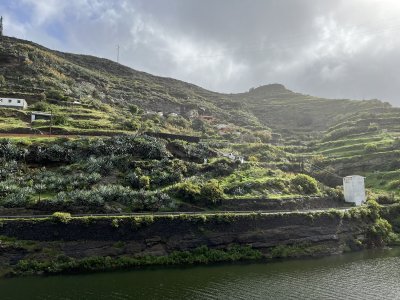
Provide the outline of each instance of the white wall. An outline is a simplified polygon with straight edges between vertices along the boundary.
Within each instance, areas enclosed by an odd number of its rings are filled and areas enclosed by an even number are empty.
[[[347,202],[354,203],[358,206],[365,202],[366,200],[365,188],[364,177],[358,175],[354,175],[352,176],[348,176],[343,178],[344,195],[346,203]]]
[[[27,108],[27,104],[25,100],[24,99],[8,98],[0,98],[0,106],[11,107],[19,108],[23,108],[23,109]]]

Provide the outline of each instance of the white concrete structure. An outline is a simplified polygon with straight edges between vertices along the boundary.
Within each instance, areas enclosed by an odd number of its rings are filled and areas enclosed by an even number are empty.
[[[230,158],[228,159],[235,160],[236,158],[236,156],[232,153],[223,153],[222,155],[225,157]]]
[[[0,107],[7,107],[14,108],[25,109],[28,107],[27,103],[25,99],[9,98],[0,98]]]
[[[366,200],[365,186],[364,179],[366,179],[362,176],[356,175],[350,175],[352,176],[347,176],[343,178],[344,195],[345,199],[346,202],[353,203],[357,206],[363,204]]]
[[[244,157],[242,156],[238,156],[232,153],[222,153],[222,156],[225,157],[226,157],[232,160],[233,161],[239,161],[240,163],[244,163],[245,161]]]
[[[52,114],[51,113],[43,112],[35,112],[35,111],[31,113],[31,122],[35,121],[36,120],[51,120],[52,116]]]

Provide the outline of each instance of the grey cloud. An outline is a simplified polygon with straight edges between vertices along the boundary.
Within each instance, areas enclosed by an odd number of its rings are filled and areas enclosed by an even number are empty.
[[[238,92],[263,84],[278,82],[285,84],[289,89],[313,95],[336,98],[379,98],[400,106],[397,88],[400,83],[399,69],[400,63],[400,42],[396,39],[400,24],[396,17],[400,12],[400,5],[394,0],[351,0],[329,1],[307,0],[159,0],[123,0],[117,1],[95,0],[71,0],[58,9],[47,10],[48,20],[42,20],[42,24],[25,24],[25,29],[36,31],[37,42],[47,45],[56,45],[52,36],[46,36],[43,32],[55,19],[61,21],[65,34],[62,50],[87,53],[116,60],[116,44],[121,45],[121,62],[137,69],[159,75],[172,77],[191,82],[210,89],[223,92]],[[51,5],[55,0],[22,0],[24,4],[33,7]],[[23,31],[14,30],[16,34],[23,35]]]

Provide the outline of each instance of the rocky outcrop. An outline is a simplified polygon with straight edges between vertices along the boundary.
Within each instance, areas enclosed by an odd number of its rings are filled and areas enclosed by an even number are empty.
[[[299,213],[264,215],[257,214],[239,215],[222,214],[209,216],[166,216],[150,218],[129,217],[117,218],[74,218],[65,223],[58,222],[52,219],[34,220],[3,220],[0,229],[0,235],[15,238],[19,240],[32,240],[46,248],[57,248],[60,254],[76,258],[81,258],[93,256],[114,256],[128,255],[132,256],[153,255],[165,255],[175,251],[182,251],[191,250],[205,245],[210,248],[225,249],[232,245],[249,246],[267,255],[275,247],[285,245],[320,245],[322,254],[340,253],[346,247],[364,235],[368,227],[372,221],[367,215],[354,217],[338,212],[333,212],[303,214]],[[1,257],[4,263],[4,252],[0,252]]]

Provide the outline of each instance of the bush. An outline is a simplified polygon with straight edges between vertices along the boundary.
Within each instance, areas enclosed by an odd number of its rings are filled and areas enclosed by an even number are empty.
[[[344,195],[342,189],[338,188],[329,188],[326,192],[327,196],[328,196],[333,200],[344,201]]]
[[[184,182],[175,186],[174,191],[177,197],[185,201],[192,203],[196,202],[200,194],[200,187],[198,184],[191,182]]]
[[[218,182],[215,180],[211,180],[202,186],[200,190],[200,194],[199,197],[202,202],[206,204],[210,204],[213,205],[218,203],[222,200],[224,195],[223,190],[220,186]]]
[[[52,219],[57,222],[64,223],[68,223],[71,218],[71,214],[70,213],[60,212],[56,212],[52,214]]]
[[[138,113],[139,109],[139,107],[137,105],[131,104],[128,108],[131,113],[135,115],[136,114]]]
[[[229,175],[234,172],[236,167],[237,167],[237,163],[230,160],[231,159],[225,158],[220,158],[222,159],[218,159],[211,164],[212,165],[207,166],[206,171],[210,171],[216,176],[225,176]]]
[[[0,205],[4,206],[5,207],[27,207],[32,204],[33,204],[32,195],[35,191],[31,188],[27,187],[23,188],[17,187],[17,188],[14,192],[10,193],[4,198],[0,200]]]
[[[317,181],[313,178],[305,174],[299,174],[297,175],[291,179],[291,183],[294,187],[294,188],[300,192],[304,192],[306,194],[314,194],[319,192],[318,185]]]
[[[36,111],[50,111],[51,109],[51,105],[49,103],[42,101],[38,101],[40,102],[35,103],[31,108]]]
[[[46,91],[46,94],[47,98],[51,99],[62,100],[64,99],[64,95],[62,91],[54,89],[49,89],[51,90]]]
[[[386,244],[390,243],[393,237],[393,233],[391,224],[386,220],[381,218],[378,218],[375,222],[369,229],[367,235],[368,241],[370,246],[375,247],[380,247]]]
[[[380,204],[393,204],[397,202],[394,196],[393,195],[385,194],[381,194],[377,196],[376,201]]]
[[[394,180],[389,182],[388,187],[391,189],[400,189],[400,179],[396,180]]]
[[[262,143],[267,143],[271,140],[272,136],[271,132],[266,130],[262,130],[264,131],[256,131],[254,134],[254,136],[260,139]]]
[[[68,118],[64,115],[55,115],[53,119],[53,124],[56,125],[67,125],[68,123]]]
[[[372,153],[377,151],[378,150],[378,146],[375,144],[370,144],[372,143],[365,145],[364,150],[367,153]]]
[[[150,187],[150,177],[148,176],[142,176],[139,178],[139,182],[140,188],[147,189],[151,188]]]

